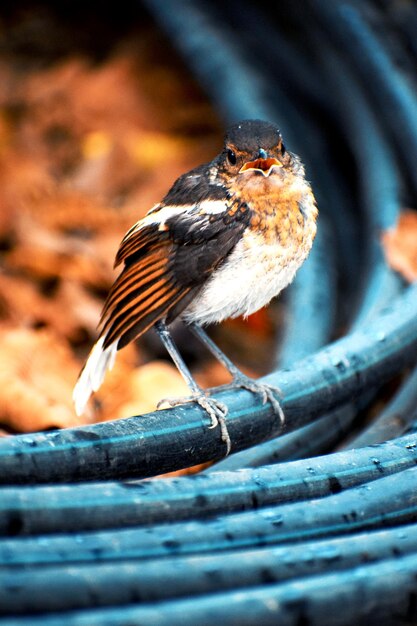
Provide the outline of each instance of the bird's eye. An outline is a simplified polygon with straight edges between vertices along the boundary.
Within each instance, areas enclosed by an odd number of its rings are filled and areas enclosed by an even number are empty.
[[[286,147],[285,147],[284,143],[281,143],[281,154],[284,155],[285,155],[286,151]]]
[[[227,149],[227,158],[229,162],[231,165],[235,165],[237,161],[237,158],[235,152],[231,149]]]

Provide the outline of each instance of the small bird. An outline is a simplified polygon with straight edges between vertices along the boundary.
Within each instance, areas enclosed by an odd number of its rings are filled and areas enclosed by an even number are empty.
[[[126,233],[117,252],[115,266],[123,263],[123,269],[111,288],[102,312],[99,338],[92,350],[75,386],[73,396],[77,414],[82,414],[92,392],[97,391],[103,381],[106,370],[112,367],[118,350],[153,327],[190,388],[191,396],[167,400],[170,406],[191,402],[197,402],[210,417],[211,427],[219,426],[227,455],[232,447],[225,420],[227,407],[212,397],[196,383],[172,339],[168,327],[177,317],[190,328],[233,376],[232,385],[245,388],[261,395],[264,403],[269,401],[283,422],[284,418],[278,398],[278,389],[247,377],[222,353],[201,326],[243,315],[247,316],[264,306],[292,281],[296,272],[308,255],[316,233],[317,206],[300,158],[286,149],[280,131],[274,123],[258,120],[245,120],[232,126],[226,133],[223,151],[210,162],[199,166],[178,178],[161,202],[156,205]]]

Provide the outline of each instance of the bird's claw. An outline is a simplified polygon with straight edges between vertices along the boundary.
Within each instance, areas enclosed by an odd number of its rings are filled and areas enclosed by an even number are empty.
[[[195,401],[207,412],[210,417],[211,421],[209,428],[214,428],[219,425],[224,418],[227,414],[228,411],[227,406],[213,398],[209,398],[205,396],[195,398]]]
[[[283,425],[285,421],[285,418],[283,410],[279,401],[277,400],[276,395],[281,395],[281,392],[279,388],[269,385],[265,383],[257,383],[254,381],[251,382],[255,382],[255,387],[250,387],[249,390],[259,394],[262,399],[262,403],[265,404],[269,401],[273,408],[276,415],[278,415],[281,423]]]
[[[226,455],[230,454],[231,448],[231,442],[224,417],[225,418],[228,412],[227,406],[219,401],[202,393],[200,394],[192,394],[188,396],[175,398],[168,398],[160,400],[157,405],[158,409],[165,405],[172,407],[192,402],[196,403],[204,409],[210,418],[210,429],[220,426],[221,436],[227,448]]]
[[[239,372],[239,374],[235,375],[232,382],[229,384],[224,386],[223,388],[232,388],[239,387],[247,390],[260,396],[263,404],[270,402],[273,408],[275,413],[279,418],[282,425],[285,423],[285,416],[282,408],[276,396],[281,396],[282,394],[281,390],[277,387],[264,383],[252,379]]]

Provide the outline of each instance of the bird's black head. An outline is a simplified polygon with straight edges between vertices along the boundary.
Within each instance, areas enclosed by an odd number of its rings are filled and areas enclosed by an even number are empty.
[[[229,128],[225,137],[224,149],[220,158],[224,170],[233,174],[249,172],[256,172],[268,176],[276,168],[286,167],[290,162],[290,157],[286,150],[278,127],[273,123],[260,120],[244,120]]]
[[[282,140],[281,134],[276,124],[260,120],[244,120],[232,126],[227,130],[225,138],[225,144],[232,144],[238,149],[247,152],[252,152],[260,148],[267,150],[276,147]]]

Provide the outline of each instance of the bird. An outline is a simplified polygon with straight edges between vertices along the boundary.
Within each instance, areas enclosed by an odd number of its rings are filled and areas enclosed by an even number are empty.
[[[275,413],[284,421],[279,389],[246,376],[217,346],[203,328],[208,325],[239,316],[246,317],[263,307],[289,285],[311,249],[315,235],[318,211],[311,185],[306,178],[304,166],[297,155],[286,148],[279,127],[273,122],[255,119],[236,122],[226,131],[222,151],[212,160],[178,177],[162,200],[150,209],[147,214],[130,228],[122,240],[115,259],[115,268],[122,264],[122,270],[109,291],[99,323],[99,336],[74,387],[73,398],[77,415],[82,415],[92,393],[98,390],[108,369],[112,368],[118,351],[153,327],[188,386],[191,395],[165,400],[171,407],[191,401],[197,403],[209,417],[211,429],[218,426],[228,455],[232,446],[226,423],[227,407],[196,383],[172,338],[169,326],[175,319],[184,322],[232,376],[231,386],[242,387],[261,396],[263,403],[270,402]]]

